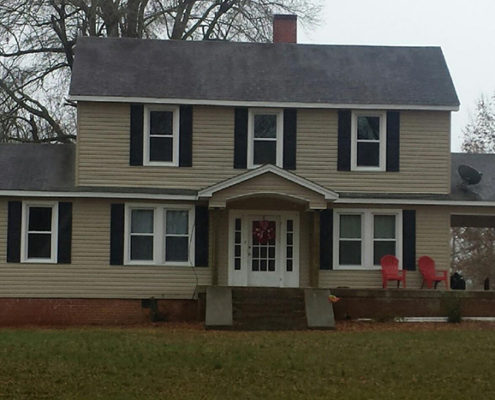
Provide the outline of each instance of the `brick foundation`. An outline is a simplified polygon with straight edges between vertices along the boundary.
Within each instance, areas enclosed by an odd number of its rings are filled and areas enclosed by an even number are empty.
[[[152,300],[128,299],[50,299],[28,298],[0,298],[0,326],[20,326],[33,325],[66,326],[89,325],[130,325],[147,323],[151,322],[153,318],[162,321],[188,322],[204,320],[204,311],[198,301],[192,300],[157,300],[152,304]]]

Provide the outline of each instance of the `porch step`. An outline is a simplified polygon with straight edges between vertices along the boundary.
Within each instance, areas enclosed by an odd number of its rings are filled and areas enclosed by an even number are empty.
[[[221,287],[213,286],[206,288],[206,306],[205,327],[209,329],[256,330],[301,330],[310,328],[315,329],[335,329],[335,324],[332,305],[328,301],[329,291],[324,289],[302,288]]]
[[[304,293],[303,289],[267,288],[232,288],[232,295],[233,328],[243,330],[298,330],[307,328],[305,308]]]

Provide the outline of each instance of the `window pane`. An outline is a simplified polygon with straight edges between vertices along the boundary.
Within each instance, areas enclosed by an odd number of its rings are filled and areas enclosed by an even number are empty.
[[[253,162],[255,165],[266,164],[276,164],[276,141],[258,141],[254,140],[254,157]]]
[[[379,147],[380,147],[378,142],[357,142],[357,166],[366,166],[379,167]]]
[[[361,241],[345,241],[341,240],[339,243],[339,265],[361,265]]]
[[[51,231],[52,211],[52,207],[29,207],[29,226],[28,231]]]
[[[395,241],[375,241],[374,244],[374,265],[380,265],[380,261],[383,256],[386,255],[395,255]]]
[[[188,237],[166,237],[166,261],[188,261]]]
[[[361,238],[361,215],[340,215],[340,238]]]
[[[150,140],[150,146],[149,153],[150,161],[154,161],[171,162],[173,161],[173,137],[151,137]]]
[[[153,236],[131,236],[131,254],[130,256],[131,260],[135,260],[152,261],[153,259]]]
[[[154,229],[153,228],[153,220],[154,210],[131,210],[131,233],[153,233]]]
[[[379,132],[380,126],[380,117],[371,117],[361,116],[356,120],[358,120],[357,135],[358,140],[379,140],[380,138]]]
[[[173,118],[173,112],[169,111],[150,111],[150,133],[153,135],[173,135],[173,122],[172,124]]]
[[[383,239],[395,239],[395,216],[391,215],[374,215],[374,238]]]
[[[276,131],[277,115],[254,115],[254,138],[276,138]]]
[[[168,210],[166,213],[166,234],[188,234],[188,211],[182,210]]]
[[[28,234],[28,258],[51,258],[51,234]]]

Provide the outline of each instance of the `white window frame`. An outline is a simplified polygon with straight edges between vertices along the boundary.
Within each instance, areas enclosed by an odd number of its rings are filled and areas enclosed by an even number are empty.
[[[395,216],[395,226],[396,256],[399,261],[399,268],[402,268],[402,240],[402,210],[390,209],[359,209],[350,208],[346,209],[334,209],[333,240],[333,264],[335,270],[381,270],[381,265],[374,265],[373,259],[374,243],[374,215],[391,215]],[[340,222],[340,215],[361,215],[361,265],[340,265],[339,262]]]
[[[58,202],[46,202],[31,201],[27,202],[23,202],[22,205],[21,232],[21,263],[57,263],[58,255]],[[34,232],[29,232],[28,227],[28,223],[29,209],[34,207],[52,208],[51,231],[50,230],[51,238],[51,258],[28,258],[28,234]],[[46,234],[48,232],[42,232]]]
[[[180,118],[180,108],[177,106],[153,105],[144,105],[143,130],[143,164],[147,166],[178,166],[179,156],[179,140]],[[172,124],[173,130],[172,141],[173,139],[172,161],[168,162],[162,161],[150,161],[150,139],[151,135],[150,130],[150,113],[154,111],[168,111],[173,113],[173,119]]]
[[[260,164],[254,164],[254,119],[255,115],[276,115],[277,119],[276,136],[276,166],[283,168],[283,109],[274,109],[254,108],[249,110],[248,115],[248,138],[247,161],[247,165],[249,169],[255,168],[260,166]],[[267,141],[274,141],[274,139],[265,139]],[[263,139],[255,139],[259,141]]]
[[[351,126],[351,171],[386,171],[386,147],[387,133],[386,135],[387,127],[387,116],[386,112],[376,111],[352,111]],[[367,142],[364,140],[357,140],[358,121],[358,117],[380,117],[379,142],[379,166],[357,166],[357,146],[358,142]]]
[[[195,220],[194,205],[162,204],[138,203],[125,204],[124,239],[124,265],[141,265],[164,266],[194,266],[195,254],[195,228]],[[166,223],[165,218],[167,210],[177,210],[188,211],[188,234],[189,238],[188,243],[189,248],[188,261],[165,261],[165,255]],[[153,260],[131,260],[130,255],[131,217],[131,213],[133,209],[154,210],[153,230]]]

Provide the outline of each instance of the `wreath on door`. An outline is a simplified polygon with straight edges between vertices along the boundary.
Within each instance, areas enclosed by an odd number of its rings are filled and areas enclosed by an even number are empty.
[[[275,239],[275,225],[274,221],[254,221],[253,226],[253,237],[261,244],[266,244],[270,241]]]

